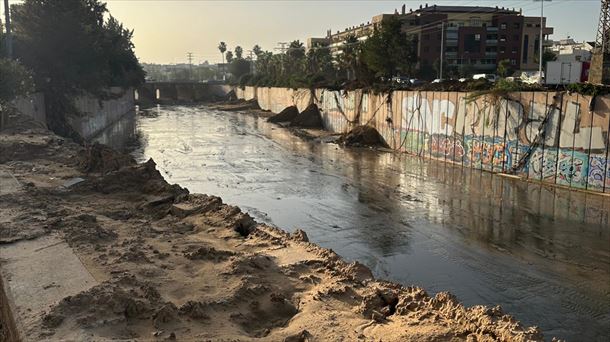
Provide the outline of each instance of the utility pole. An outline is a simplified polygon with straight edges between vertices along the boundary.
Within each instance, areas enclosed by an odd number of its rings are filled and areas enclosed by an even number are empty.
[[[12,37],[11,26],[10,13],[9,0],[4,0],[5,19],[6,35],[6,45],[7,55],[9,59],[12,59],[13,55],[13,50]]]
[[[189,65],[189,81],[192,81],[192,65],[193,53],[191,52],[187,52],[187,56]]]
[[[289,44],[286,42],[278,42],[278,45],[280,45],[280,48],[275,48],[275,50],[280,50],[281,66],[282,70],[282,74],[284,74],[284,56],[285,52],[287,49],[285,46]]]
[[[593,51],[589,75],[589,83],[598,84],[606,84],[610,82],[610,0],[601,0],[601,6],[599,22],[596,37],[595,47]]]
[[[441,80],[442,82],[443,76],[443,70],[444,50],[444,22],[441,22],[441,39],[440,58],[439,78],[439,80]]]
[[[543,57],[543,40],[544,18],[544,2],[547,1],[552,1],[550,0],[534,0],[534,2],[538,2],[537,1],[541,2],[540,26],[539,49],[539,83],[542,84],[542,79]]]

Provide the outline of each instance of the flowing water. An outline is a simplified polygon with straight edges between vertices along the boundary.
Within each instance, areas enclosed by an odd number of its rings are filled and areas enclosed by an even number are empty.
[[[424,287],[431,294],[441,291],[451,291],[466,305],[499,305],[526,325],[539,325],[548,338],[555,336],[573,341],[605,341],[610,334],[610,198],[519,181],[500,176],[403,155],[360,149],[345,149],[333,144],[302,140],[281,128],[249,114],[217,111],[201,107],[168,106],[155,108],[136,117],[140,147],[132,152],[140,162],[152,157],[168,181],[186,187],[192,192],[219,195],[227,203],[237,205],[261,222],[273,224],[290,231],[300,227],[306,231],[311,241],[334,250],[346,259],[360,261],[371,268],[376,276],[408,285],[413,284]]]

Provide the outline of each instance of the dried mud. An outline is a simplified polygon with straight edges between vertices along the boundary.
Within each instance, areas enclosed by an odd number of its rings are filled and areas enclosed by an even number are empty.
[[[87,290],[53,304],[45,313],[31,317],[36,322],[23,331],[25,340],[99,340],[103,339],[273,341],[541,341],[540,329],[523,326],[498,308],[464,307],[448,292],[431,296],[419,287],[407,287],[374,279],[369,269],[356,262],[349,264],[332,251],[310,243],[304,230],[289,234],[277,228],[258,223],[238,208],[223,203],[219,197],[189,193],[187,189],[166,183],[152,160],[138,166],[102,147],[85,149],[46,132],[0,134],[0,149],[13,156],[2,161],[0,169],[14,175],[26,188],[18,194],[1,194],[0,243],[6,244],[50,234],[61,236],[69,244],[98,283]],[[68,188],[61,185],[74,176],[85,180]]]

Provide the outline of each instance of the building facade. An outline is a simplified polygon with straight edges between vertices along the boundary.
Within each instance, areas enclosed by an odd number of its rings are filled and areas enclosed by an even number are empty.
[[[382,24],[383,20],[391,16],[397,17],[403,24],[403,32],[417,41],[418,68],[435,65],[442,59],[446,68],[455,70],[468,69],[472,72],[495,72],[499,61],[507,60],[514,71],[530,71],[537,70],[540,41],[540,17],[525,17],[520,10],[496,7],[462,6],[421,6],[417,9],[406,10],[404,4],[401,11],[395,10],[394,14],[382,14],[373,17],[371,21],[333,33],[328,30],[325,38],[334,54],[339,54],[342,46],[348,37],[353,36],[362,42]],[[546,26],[546,19],[542,18],[542,37],[544,46],[549,46],[553,43],[547,37],[553,33],[553,28]]]

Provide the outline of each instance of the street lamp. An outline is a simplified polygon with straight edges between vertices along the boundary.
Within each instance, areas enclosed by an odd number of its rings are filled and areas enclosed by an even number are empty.
[[[540,26],[539,50],[539,83],[542,83],[542,68],[543,60],[542,62],[543,54],[543,28],[544,24],[543,20],[544,12],[544,2],[547,1],[553,1],[551,0],[534,0],[534,2],[540,2],[541,4]]]

